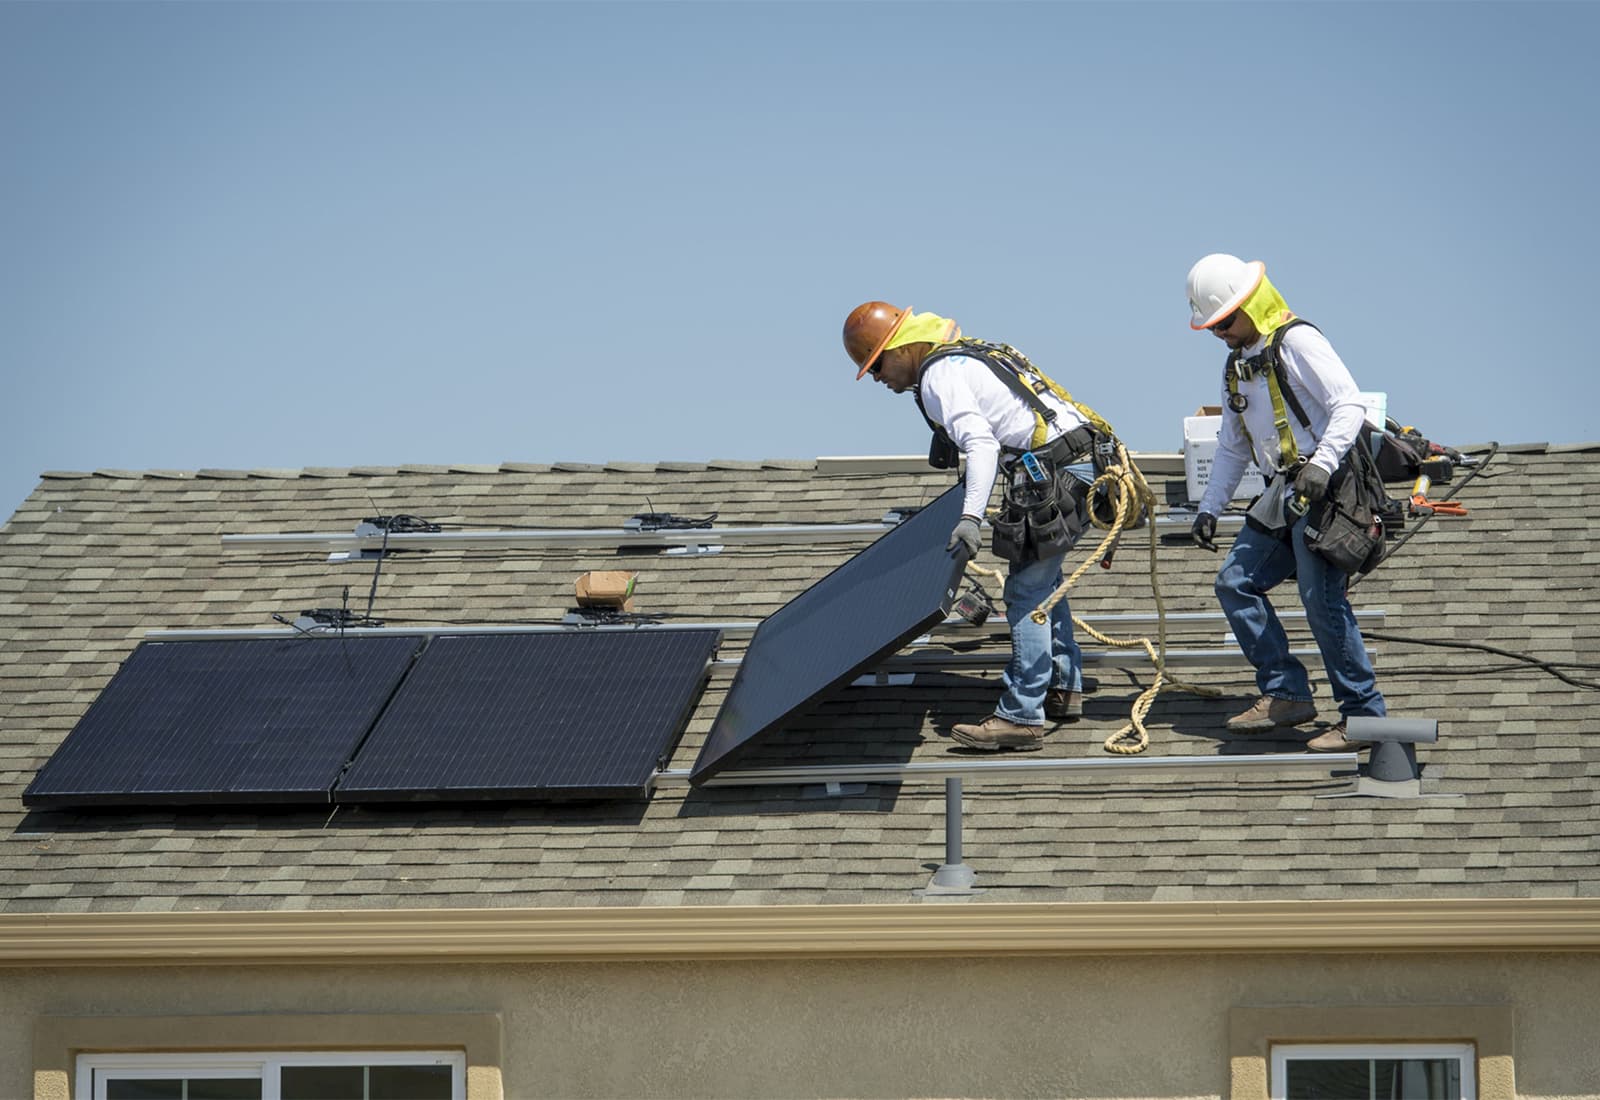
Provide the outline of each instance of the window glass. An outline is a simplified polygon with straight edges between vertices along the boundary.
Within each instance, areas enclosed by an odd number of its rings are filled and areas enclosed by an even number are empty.
[[[370,1068],[370,1091],[368,1100],[451,1100],[452,1071],[449,1065],[377,1065]]]
[[[280,1080],[282,1100],[452,1100],[452,1068],[447,1065],[401,1065],[282,1066]]]
[[[1475,1095],[1474,1066],[1475,1053],[1470,1044],[1387,1044],[1309,1045],[1274,1047],[1272,1095],[1279,1100],[1473,1100]]]
[[[1415,1059],[1399,1060],[1373,1059],[1369,1060],[1291,1061],[1287,1064],[1287,1100],[1461,1100],[1460,1063],[1454,1059]]]
[[[357,1065],[325,1066],[285,1066],[281,1068],[280,1087],[282,1100],[366,1100],[364,1067]]]
[[[107,1079],[105,1093],[107,1100],[183,1100],[183,1081],[179,1079],[113,1079]]]
[[[105,1079],[105,1100],[262,1100],[261,1082],[257,1079],[225,1078],[120,1078],[112,1074]]]
[[[462,1100],[465,1095],[465,1059],[462,1054],[443,1051],[415,1052],[299,1052],[278,1053],[217,1052],[185,1054],[87,1054],[79,1056],[79,1091],[90,1100],[259,1100],[268,1095],[277,1100]]]

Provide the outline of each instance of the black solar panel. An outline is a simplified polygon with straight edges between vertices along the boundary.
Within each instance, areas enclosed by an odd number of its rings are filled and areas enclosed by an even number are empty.
[[[396,636],[146,642],[139,645],[23,794],[24,804],[35,807],[160,805],[164,804],[327,803],[336,778],[411,662],[420,639]]]
[[[963,486],[959,484],[895,528],[774,613],[757,629],[692,772],[690,781],[698,783],[729,765],[762,736],[777,729],[792,716],[837,689],[945,618],[956,597],[963,566],[945,547],[961,512]]]
[[[721,635],[717,630],[653,631],[647,628],[636,631],[444,636],[432,640],[333,795],[338,802],[645,797],[657,762],[670,753],[701,690]]]

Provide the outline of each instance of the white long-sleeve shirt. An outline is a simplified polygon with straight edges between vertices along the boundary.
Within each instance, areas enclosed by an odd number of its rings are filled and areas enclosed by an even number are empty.
[[[953,355],[938,359],[922,376],[919,391],[926,414],[945,429],[967,460],[963,513],[983,517],[997,472],[1001,447],[1029,449],[1036,423],[1034,410],[976,357]],[[1045,405],[1055,410],[1056,417],[1049,430],[1050,441],[1086,422],[1078,411],[1048,391],[1040,396]]]
[[[1299,454],[1332,474],[1356,438],[1366,414],[1355,381],[1327,339],[1310,325],[1297,325],[1285,334],[1277,350],[1290,387],[1311,422],[1308,432],[1285,398],[1286,414]],[[1264,371],[1237,386],[1248,403],[1241,414],[1228,408],[1229,393],[1224,379],[1221,397],[1223,412],[1209,482],[1198,510],[1219,516],[1226,508],[1251,460],[1269,478],[1280,466],[1280,442]],[[1265,336],[1241,352],[1244,359],[1259,353],[1266,345]]]

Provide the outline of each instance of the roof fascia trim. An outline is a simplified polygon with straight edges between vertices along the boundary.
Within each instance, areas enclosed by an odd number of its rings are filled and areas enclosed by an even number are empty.
[[[1600,899],[1401,899],[1370,901],[1269,901],[1157,903],[928,904],[777,906],[168,913],[0,914],[0,966],[364,963],[371,962],[600,961],[1218,953],[1399,952],[1600,950]]]

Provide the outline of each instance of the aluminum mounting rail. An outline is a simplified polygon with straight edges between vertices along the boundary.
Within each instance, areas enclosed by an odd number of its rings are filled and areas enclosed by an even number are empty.
[[[904,683],[919,672],[1003,667],[1009,660],[1009,652],[991,650],[978,652],[928,651],[902,652],[887,657],[875,667],[851,681],[851,686],[872,686],[875,681]],[[1236,664],[1244,662],[1244,655],[1235,645],[1205,649],[1167,649],[1165,667],[1202,667],[1219,664]],[[1153,666],[1142,645],[1124,648],[1100,648],[1080,647],[1084,664],[1109,667],[1147,669]],[[1320,658],[1316,647],[1292,648],[1289,653],[1303,661],[1314,661]],[[742,663],[742,658],[713,658],[712,665],[715,669],[736,670]],[[1380,651],[1370,646],[1367,654],[1375,659]]]
[[[1159,629],[1160,618],[1153,612],[1111,613],[1091,613],[1074,616],[1105,633],[1144,633]],[[1202,612],[1167,612],[1165,617],[1168,628],[1201,625],[1213,625],[1226,628],[1226,618],[1221,611]],[[958,618],[952,618],[934,629],[938,631],[974,635],[986,631],[997,637],[1006,637],[1006,629],[991,627],[988,622],[977,628]],[[1383,626],[1386,619],[1386,609],[1354,609],[1354,616],[1372,626]],[[1302,609],[1284,609],[1277,612],[1279,620],[1294,622],[1306,619],[1307,613]]]
[[[349,557],[381,551],[410,551],[444,549],[473,550],[522,550],[555,547],[607,548],[668,548],[701,549],[714,546],[764,544],[847,543],[880,536],[896,525],[888,516],[880,522],[856,523],[641,529],[620,528],[604,529],[494,529],[430,532],[388,532],[365,523],[348,533],[335,532],[222,534],[222,550],[252,550],[264,553],[322,552]],[[1182,526],[1192,524],[1194,513],[1168,512],[1157,516],[1157,526]],[[1227,514],[1219,518],[1219,527],[1241,524],[1243,516]]]
[[[362,530],[350,533],[226,534],[221,536],[223,550],[253,550],[266,553],[326,551],[333,554],[357,554],[365,552],[450,549],[463,550],[521,550],[557,547],[610,548],[691,548],[743,544],[842,543],[880,537],[895,525],[878,521],[874,523],[788,525],[716,528],[606,529],[546,529],[419,532],[390,532],[385,540],[382,530]]]
[[[213,640],[240,640],[301,637],[348,637],[405,635],[428,636],[475,634],[505,634],[670,631],[718,629],[725,634],[753,633],[760,621],[736,621],[732,622],[657,622],[641,624],[613,623],[590,625],[549,624],[406,624],[378,627],[348,627],[341,629],[329,624],[280,628],[157,629],[146,631],[144,639],[154,641]]]
[[[915,652],[901,653],[886,658],[877,668],[884,674],[966,668],[1001,667],[1009,660],[1009,652],[949,652],[921,650]],[[1190,667],[1221,663],[1233,664],[1244,661],[1244,655],[1235,645],[1205,649],[1166,649],[1166,667],[1186,666]],[[1080,645],[1084,663],[1108,667],[1150,668],[1152,663],[1142,646],[1103,649]],[[1290,649],[1290,653],[1303,661],[1319,659],[1319,651],[1314,647]],[[720,666],[728,662],[719,659],[714,663]],[[1377,651],[1369,647],[1369,655],[1375,655]]]
[[[1353,768],[1359,764],[1359,755],[1353,753],[1297,754],[1287,753],[1228,756],[1188,756],[1109,758],[1031,758],[981,761],[964,758],[943,761],[786,767],[725,772],[705,780],[704,787],[724,787],[843,783],[902,783],[935,782],[954,777],[976,780],[1037,780],[1061,777],[1100,779],[1140,779],[1158,775],[1176,775],[1195,779],[1216,774],[1245,774],[1324,773]],[[669,769],[656,772],[649,783],[655,789],[689,786],[690,769]]]
[[[730,621],[650,621],[634,623],[570,623],[402,624],[379,627],[347,627],[342,631],[330,624],[305,625],[282,628],[252,628],[244,627],[151,629],[143,636],[149,640],[221,640],[341,634],[349,636],[409,634],[423,636],[469,634],[511,634],[585,631],[618,632],[645,630],[720,630],[726,635],[746,635],[754,633],[763,620]],[[1156,615],[1140,613],[1108,613],[1082,615],[1084,621],[1107,633],[1154,630],[1157,626]],[[959,636],[977,640],[987,636],[1004,640],[1007,632],[987,627],[974,627],[955,617],[935,627],[933,633]],[[1167,614],[1168,624],[1226,626],[1222,612],[1177,612]],[[1383,625],[1386,613],[1383,609],[1357,610],[1355,616],[1371,625]],[[1291,621],[1305,619],[1304,610],[1280,610],[1278,618]],[[932,644],[930,633],[908,643],[912,647]]]

